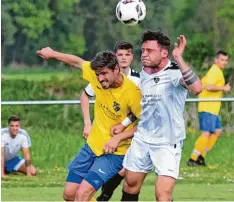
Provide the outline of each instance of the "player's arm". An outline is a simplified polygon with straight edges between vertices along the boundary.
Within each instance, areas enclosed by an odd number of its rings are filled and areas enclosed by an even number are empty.
[[[81,108],[83,117],[84,125],[83,136],[86,140],[90,132],[92,126],[90,117],[89,104],[89,97],[84,90],[83,90],[80,97],[81,104]]]
[[[70,66],[78,68],[81,68],[82,64],[86,61],[81,58],[77,56],[69,54],[62,53],[57,51],[55,51],[49,47],[45,47],[47,48],[42,48],[42,49],[37,51],[37,55],[44,59],[48,60],[49,59],[55,59],[63,62],[69,65]]]
[[[118,134],[124,131],[129,125],[137,120],[137,118],[131,111],[126,118],[119,124],[115,126],[114,125],[111,129],[111,135],[113,136]]]
[[[25,161],[26,172],[27,176],[31,176],[30,167],[32,165],[30,153],[29,147],[24,147],[22,148]]]
[[[222,91],[229,92],[231,88],[230,84],[228,83],[224,86],[218,86],[211,84],[207,84],[205,87],[205,89],[211,92],[215,92]]]
[[[201,82],[199,78],[193,71],[185,62],[182,56],[187,42],[186,43],[186,39],[184,35],[179,35],[181,36],[176,38],[179,40],[179,44],[175,43],[175,46],[173,51],[172,54],[174,58],[179,66],[180,70],[182,74],[182,78],[180,81],[181,85],[188,89],[190,92],[196,95],[200,93],[202,90],[202,86]]]
[[[4,168],[5,166],[4,160],[5,162],[4,155],[4,147],[1,147],[1,177],[3,177],[1,178],[6,177],[5,170]]]
[[[134,127],[128,130],[118,134],[118,135],[113,136],[104,146],[104,153],[106,154],[110,153],[114,153],[116,150],[120,142],[131,138],[133,137],[134,133],[136,130],[137,126],[134,126]]]

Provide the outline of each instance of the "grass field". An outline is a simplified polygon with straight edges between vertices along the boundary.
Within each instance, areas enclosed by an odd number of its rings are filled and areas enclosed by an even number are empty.
[[[80,136],[81,129],[75,133],[73,132],[69,132],[65,134],[58,131],[46,130],[48,131],[37,131],[33,129],[28,129],[31,136],[33,145],[32,149],[33,163],[39,168],[39,172],[38,176],[29,178],[17,173],[10,174],[7,179],[2,180],[2,201],[61,201],[62,199],[63,186],[66,178],[67,173],[66,166],[69,162],[76,154],[81,145],[85,142]],[[199,133],[189,134],[184,146],[183,155],[181,163],[180,178],[177,183],[174,194],[174,199],[178,201],[189,200],[215,200],[221,201],[234,200],[234,158],[232,154],[234,142],[234,134],[224,134],[221,139],[207,157],[207,167],[195,168],[190,168],[186,166],[186,162],[189,157],[194,142],[198,134]],[[155,199],[154,194],[154,190],[155,174],[151,173],[146,179],[140,195],[140,200],[145,201],[151,201]],[[122,186],[120,186],[115,193],[112,199],[118,201],[121,197],[121,192]]]

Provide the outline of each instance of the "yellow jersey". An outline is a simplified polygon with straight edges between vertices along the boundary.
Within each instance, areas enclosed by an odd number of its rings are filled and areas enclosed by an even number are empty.
[[[94,91],[96,96],[95,100],[94,113],[94,119],[93,123],[92,128],[88,137],[87,142],[90,147],[95,154],[95,155],[99,156],[103,154],[104,144],[109,141],[112,137],[110,133],[112,127],[118,124],[126,118],[129,112],[133,112],[138,119],[141,112],[141,107],[140,103],[141,97],[141,92],[139,88],[131,81],[127,77],[122,74],[124,79],[121,87],[115,88],[103,89],[96,76],[95,72],[91,68],[90,62],[85,62],[82,64],[83,76],[84,79],[90,82]],[[121,141],[115,153],[113,154],[120,155],[125,155],[126,152],[131,143],[131,139],[127,140]],[[135,126],[132,124],[127,127],[127,130]]]
[[[223,86],[225,85],[225,81],[222,70],[218,65],[214,64],[213,64],[209,70],[204,77],[203,77],[201,81],[202,81],[203,91],[199,94],[199,98],[222,98],[223,94],[223,91],[212,92],[205,89],[204,90],[205,86],[209,84],[217,86]],[[213,114],[218,115],[220,110],[221,104],[221,102],[199,102],[198,105],[198,111],[201,112],[208,112]]]

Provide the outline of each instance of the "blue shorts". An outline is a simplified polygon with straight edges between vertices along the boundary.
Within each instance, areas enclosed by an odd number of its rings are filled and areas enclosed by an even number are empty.
[[[9,173],[13,171],[17,171],[24,163],[26,161],[19,156],[17,156],[9,160],[4,163],[4,168],[7,174],[8,173]]]
[[[203,131],[207,131],[211,133],[214,133],[216,129],[222,129],[221,121],[219,117],[219,116],[206,112],[200,112],[199,114],[200,130]]]
[[[123,163],[124,155],[106,154],[107,155],[96,156],[87,144],[85,144],[78,153],[77,155],[68,166],[69,172],[68,176],[66,181],[75,183],[80,184],[83,179],[87,181],[90,184],[97,190],[105,183],[114,176],[123,168],[122,163]]]

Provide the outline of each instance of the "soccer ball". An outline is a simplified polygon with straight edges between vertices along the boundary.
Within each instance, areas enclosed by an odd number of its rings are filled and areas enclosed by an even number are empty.
[[[116,8],[116,15],[118,19],[119,20],[124,24],[128,25],[129,26],[133,26],[141,22],[145,18],[146,14],[146,8],[144,2],[141,0],[131,0],[130,2],[126,2],[126,0],[120,0],[117,5]]]

